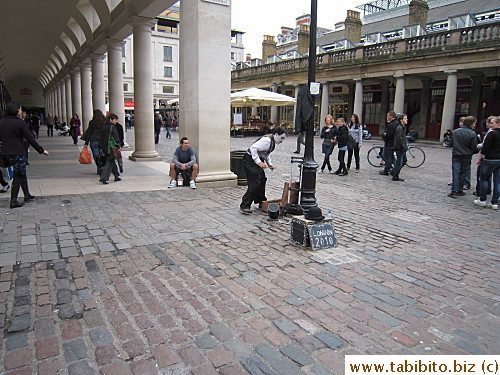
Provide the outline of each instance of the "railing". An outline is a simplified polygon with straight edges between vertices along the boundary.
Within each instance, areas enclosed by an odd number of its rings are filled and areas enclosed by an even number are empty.
[[[379,56],[383,56],[395,54],[397,49],[398,41],[391,41],[389,42],[385,42],[377,44],[366,46],[360,48],[364,48],[364,54],[363,54],[365,58],[369,58]]]
[[[460,40],[460,44],[463,45],[467,44],[487,41],[496,40],[500,39],[500,23],[495,23],[493,24],[485,24],[471,27],[460,30],[461,34]]]
[[[500,21],[455,30],[430,33],[422,36],[400,39],[342,50],[331,51],[317,56],[317,67],[350,61],[368,62],[371,58],[383,56],[388,57],[392,56],[401,57],[412,56],[416,53],[425,53],[425,51],[444,50],[452,46],[467,48],[474,47],[479,43],[490,43],[500,40]],[[280,74],[294,70],[307,70],[308,64],[308,57],[303,57],[274,63],[232,71],[232,79],[264,76],[271,73]]]
[[[426,35],[410,38],[406,40],[406,51],[408,52],[419,51],[437,48],[443,48],[449,43],[450,35],[447,31],[443,33]]]

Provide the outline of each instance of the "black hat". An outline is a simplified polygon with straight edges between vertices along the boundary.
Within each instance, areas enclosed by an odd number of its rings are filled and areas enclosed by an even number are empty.
[[[312,220],[323,220],[324,218],[324,216],[322,214],[322,210],[318,207],[311,207],[305,216],[305,219]]]

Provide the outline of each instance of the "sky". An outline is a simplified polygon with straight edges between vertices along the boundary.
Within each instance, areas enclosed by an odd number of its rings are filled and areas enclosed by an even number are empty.
[[[253,58],[261,58],[263,35],[270,35],[275,36],[281,32],[281,26],[295,27],[295,19],[300,16],[311,12],[311,0],[231,0],[232,13],[231,26],[235,30],[246,32],[243,36],[243,44],[245,48],[245,54],[250,53]],[[369,2],[371,0],[317,0],[318,13],[317,11],[317,26],[334,30],[334,24],[345,19],[348,9],[357,10],[355,6]]]

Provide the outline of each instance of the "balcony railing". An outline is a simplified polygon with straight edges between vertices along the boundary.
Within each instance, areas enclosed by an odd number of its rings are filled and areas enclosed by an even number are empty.
[[[450,48],[475,48],[482,44],[496,44],[500,39],[500,21],[449,31],[435,32],[420,36],[404,39],[393,40],[385,42],[342,50],[331,51],[317,56],[317,66],[326,68],[336,64],[341,65],[347,61],[358,62],[368,62],[372,59],[379,57],[410,57],[416,54],[423,54],[427,52],[444,51]],[[308,64],[307,56],[299,58],[232,71],[232,79],[258,77],[273,74],[282,74],[286,72],[307,70]]]

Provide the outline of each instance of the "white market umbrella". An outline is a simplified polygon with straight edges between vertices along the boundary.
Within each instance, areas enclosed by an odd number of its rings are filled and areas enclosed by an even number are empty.
[[[231,93],[231,105],[234,107],[250,107],[273,106],[287,106],[296,104],[296,99],[292,97],[285,95],[269,91],[256,88],[251,88]]]
[[[175,103],[178,103],[179,102],[179,98],[175,98],[170,100],[169,101],[168,99],[167,104],[171,105]]]

